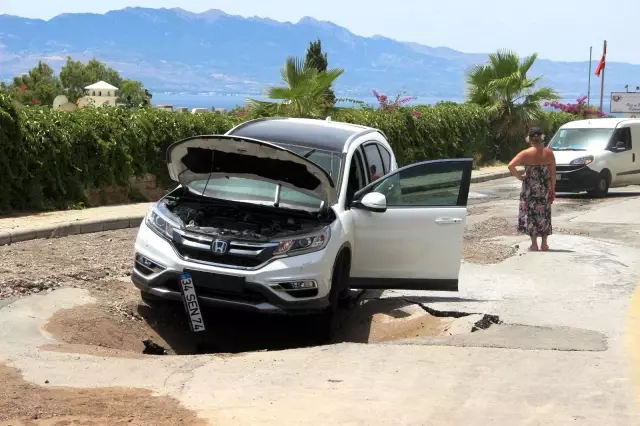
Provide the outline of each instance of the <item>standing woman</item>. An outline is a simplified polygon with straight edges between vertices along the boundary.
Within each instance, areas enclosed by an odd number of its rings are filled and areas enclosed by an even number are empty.
[[[520,197],[518,232],[531,236],[531,244],[529,251],[539,251],[537,237],[541,238],[541,251],[548,251],[549,247],[547,240],[548,236],[552,234],[551,211],[551,206],[555,198],[556,172],[556,164],[553,151],[543,145],[544,136],[539,128],[532,128],[526,141],[532,146],[517,154],[511,161],[508,166],[511,174],[523,182]],[[515,167],[525,165],[525,174],[520,173]]]

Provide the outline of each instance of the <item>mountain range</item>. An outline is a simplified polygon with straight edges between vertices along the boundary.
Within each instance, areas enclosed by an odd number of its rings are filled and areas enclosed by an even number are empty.
[[[0,14],[0,80],[28,71],[41,58],[58,70],[68,55],[81,61],[96,57],[118,70],[124,77],[142,80],[146,87],[156,92],[237,94],[261,94],[266,86],[279,84],[279,70],[288,55],[303,56],[310,41],[320,38],[324,52],[328,53],[329,67],[340,67],[346,70],[336,86],[336,92],[343,97],[369,96],[373,88],[392,96],[401,91],[411,95],[447,99],[461,99],[465,92],[465,74],[471,65],[487,61],[487,54],[465,53],[445,47],[430,47],[415,43],[397,41],[381,36],[361,37],[333,23],[306,17],[295,23],[256,17],[247,18],[226,14],[218,9],[196,14],[180,9],[127,8],[102,14],[62,14],[47,21]],[[589,62],[562,62],[539,59],[534,66],[533,75],[544,75],[542,84],[554,87],[565,99],[586,95],[588,78]],[[606,65],[606,93],[612,90],[624,90],[625,84],[633,84],[640,75],[640,65],[613,62]],[[594,97],[599,96],[599,79],[592,77]]]

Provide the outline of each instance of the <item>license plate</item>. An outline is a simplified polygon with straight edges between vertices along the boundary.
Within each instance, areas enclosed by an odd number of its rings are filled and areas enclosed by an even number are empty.
[[[187,273],[180,274],[180,284],[183,302],[190,321],[190,325],[192,332],[198,332],[205,331],[205,328],[202,313],[199,305],[197,296],[191,275]]]

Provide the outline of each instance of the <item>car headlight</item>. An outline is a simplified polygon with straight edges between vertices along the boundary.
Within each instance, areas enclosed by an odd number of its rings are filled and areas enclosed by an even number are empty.
[[[161,236],[170,240],[174,239],[173,238],[173,229],[179,227],[170,220],[167,216],[160,213],[154,205],[149,211],[145,218],[145,223],[155,232]]]
[[[579,158],[578,158],[571,161],[570,164],[571,165],[587,165],[593,162],[594,161],[594,157],[592,156],[587,156]]]
[[[288,255],[292,256],[298,254],[302,254],[321,250],[325,248],[330,238],[330,228],[326,227],[321,231],[317,233],[298,238],[285,240],[274,241],[279,243],[273,254],[276,255]]]

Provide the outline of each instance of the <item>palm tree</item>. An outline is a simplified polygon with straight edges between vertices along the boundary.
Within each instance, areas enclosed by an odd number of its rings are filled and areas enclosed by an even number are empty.
[[[256,114],[281,115],[312,118],[323,118],[333,109],[333,105],[327,101],[330,90],[335,81],[343,74],[344,69],[329,69],[325,71],[321,71],[311,66],[303,59],[289,57],[281,71],[281,75],[284,86],[272,87],[267,90],[267,97],[277,102],[260,101],[253,99],[249,99],[250,104],[254,107]]]
[[[467,97],[468,101],[485,107],[492,117],[495,127],[495,133],[498,139],[509,140],[523,135],[527,128],[540,121],[543,115],[542,102],[558,99],[558,94],[551,88],[547,87],[535,88],[542,77],[529,78],[527,74],[537,59],[536,53],[522,60],[515,52],[507,50],[501,50],[496,53],[489,55],[489,63],[472,67],[467,74]]]

